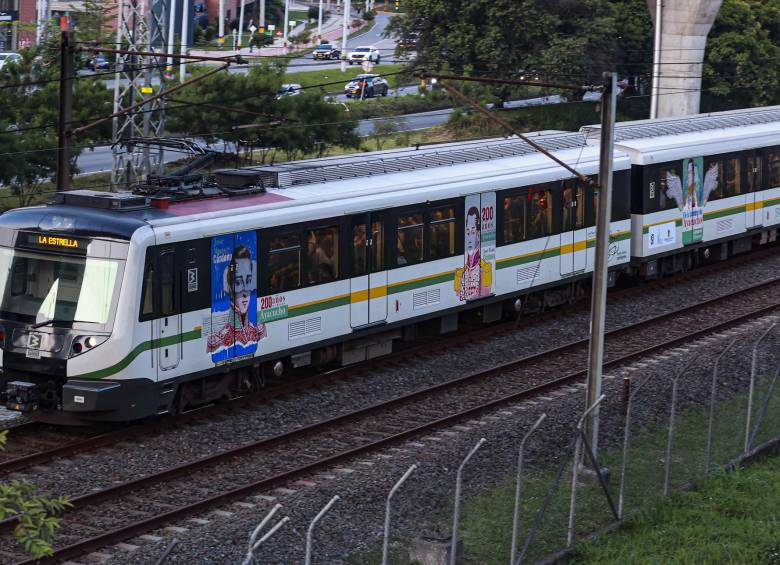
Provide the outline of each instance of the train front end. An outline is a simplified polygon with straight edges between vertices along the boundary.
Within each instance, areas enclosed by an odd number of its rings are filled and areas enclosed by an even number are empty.
[[[120,386],[112,382],[74,383],[67,378],[75,373],[98,373],[108,357],[108,350],[118,346],[112,335],[129,246],[129,242],[109,233],[97,233],[89,228],[96,219],[57,213],[57,208],[42,207],[11,211],[0,217],[0,395],[0,401],[8,409],[29,415],[38,420],[67,424],[80,423],[85,413],[112,412]]]

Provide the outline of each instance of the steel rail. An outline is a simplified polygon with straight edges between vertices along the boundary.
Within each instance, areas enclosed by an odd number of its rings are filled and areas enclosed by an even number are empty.
[[[587,376],[587,369],[580,369],[545,383],[497,398],[459,412],[410,428],[406,430],[277,474],[169,511],[56,550],[52,557],[37,561],[24,561],[25,564],[58,562],[156,528],[166,523],[226,502],[254,491],[268,489],[343,461],[387,446],[442,426],[449,425],[505,404],[519,401],[560,387]],[[562,346],[505,363],[443,383],[439,384],[292,431],[210,456],[73,499],[74,508],[83,508],[100,500],[129,492],[143,486],[159,483],[218,462],[294,439],[298,439],[337,425],[393,407],[496,374],[514,370],[523,364],[549,357],[556,358],[572,348],[586,346],[588,340],[578,340]],[[732,327],[751,319],[780,309],[780,295],[778,302],[756,308],[702,328],[605,361],[604,367],[615,367],[658,351],[689,342],[706,335]],[[670,313],[663,314],[608,332],[613,337],[714,304],[739,296],[780,284],[780,278],[752,285],[738,293],[719,297]]]

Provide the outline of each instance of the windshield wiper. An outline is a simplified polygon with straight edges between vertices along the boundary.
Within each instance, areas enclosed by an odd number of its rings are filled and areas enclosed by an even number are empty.
[[[49,319],[39,323],[29,326],[34,329],[42,327],[49,324],[58,323],[93,323],[93,322],[78,320]]]

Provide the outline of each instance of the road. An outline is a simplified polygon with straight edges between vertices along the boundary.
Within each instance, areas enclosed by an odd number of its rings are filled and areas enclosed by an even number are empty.
[[[414,131],[434,127],[447,121],[454,110],[451,108],[436,110],[395,117],[399,131]],[[100,146],[90,150],[85,150],[79,157],[77,163],[81,174],[110,171],[112,164],[111,146]],[[529,99],[510,101],[504,105],[508,108],[519,108],[532,106],[557,104],[566,101],[562,96],[557,96],[540,97]],[[374,125],[383,119],[366,119],[358,121],[357,130],[358,134],[365,137],[371,135],[374,129]],[[182,154],[168,151],[165,154],[165,161],[169,162],[182,158]],[[587,93],[584,99],[593,100],[598,99],[598,93]],[[218,150],[223,150],[224,145],[214,148]],[[202,143],[202,139],[197,141]]]

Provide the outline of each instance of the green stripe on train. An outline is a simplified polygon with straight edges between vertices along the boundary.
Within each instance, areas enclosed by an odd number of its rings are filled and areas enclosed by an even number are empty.
[[[156,340],[151,340],[143,342],[135,347],[127,356],[115,364],[109,367],[88,373],[70,376],[69,379],[101,379],[115,374],[121,371],[127,367],[141,354],[152,349],[174,345],[180,341],[185,342],[201,338],[202,333],[200,329],[194,330]]]
[[[433,276],[401,283],[392,283],[388,285],[387,294],[390,295],[415,289],[424,287],[453,281],[454,274],[453,270],[445,273],[441,273]]]
[[[497,261],[497,265],[496,266],[497,270],[511,267],[523,264],[542,260],[544,259],[556,257],[560,255],[560,248],[554,248],[556,249],[545,250],[521,256],[513,257]]]
[[[299,306],[293,306],[289,308],[287,317],[290,318],[312,313],[336,307],[348,305],[350,304],[350,295],[345,295],[310,304]]]

